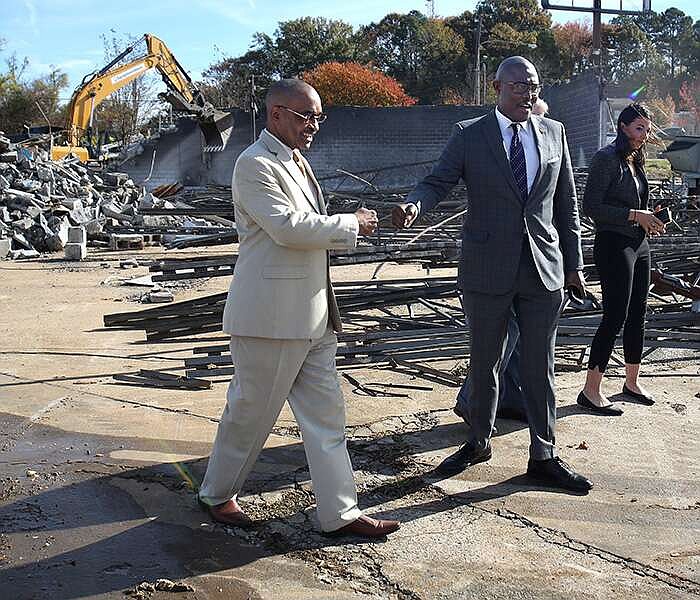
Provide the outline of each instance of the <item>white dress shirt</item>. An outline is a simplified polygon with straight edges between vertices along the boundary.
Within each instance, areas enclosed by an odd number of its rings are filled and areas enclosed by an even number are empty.
[[[534,137],[532,119],[522,122],[518,122],[518,134],[525,154],[528,192],[530,191],[539,168],[539,154]],[[505,150],[506,156],[509,160],[510,154],[510,147],[513,136],[513,130],[511,126],[513,121],[504,115],[496,108],[495,112],[501,132],[503,145]]]

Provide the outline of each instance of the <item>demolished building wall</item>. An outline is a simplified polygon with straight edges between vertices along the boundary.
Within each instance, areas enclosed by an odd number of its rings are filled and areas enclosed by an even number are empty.
[[[492,106],[451,106],[418,105],[410,107],[326,107],[329,118],[323,125],[307,155],[319,179],[335,176],[340,168],[355,174],[398,165],[413,165],[387,172],[379,182],[384,189],[411,186],[429,171],[428,163],[438,158],[456,122],[480,116],[491,110]],[[235,109],[233,132],[224,151],[203,154],[201,148],[201,134],[193,122],[179,121],[179,131],[146,143],[144,152],[121,165],[119,169],[129,173],[135,182],[142,182],[149,176],[154,148],[156,153],[153,171],[146,185],[150,188],[175,182],[191,185],[229,185],[233,166],[237,157],[253,140],[251,114]],[[594,73],[584,73],[571,81],[546,87],[543,94],[550,106],[550,116],[563,122],[566,127],[570,152],[574,166],[584,167],[600,145],[601,102],[600,86]],[[257,134],[265,126],[262,114],[255,125]],[[343,185],[352,187],[353,179],[345,179]]]

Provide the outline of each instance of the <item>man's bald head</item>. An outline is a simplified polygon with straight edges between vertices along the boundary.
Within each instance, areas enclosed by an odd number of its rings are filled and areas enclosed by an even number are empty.
[[[289,78],[290,79],[282,79],[273,83],[268,90],[265,99],[266,108],[268,115],[274,106],[285,105],[292,103],[297,99],[310,97],[315,98],[319,97],[316,91],[311,85],[301,80]]]
[[[272,84],[266,96],[266,129],[289,147],[293,149],[308,149],[319,129],[319,123],[323,121],[321,100],[316,90],[310,84],[298,79],[283,79]]]
[[[530,61],[523,57],[519,56],[512,56],[503,60],[498,67],[495,78],[496,80],[501,82],[510,80],[524,72],[531,71],[537,72],[535,66]]]
[[[539,77],[535,66],[528,60],[520,56],[511,56],[502,61],[498,68],[493,85],[498,95],[498,108],[500,112],[514,122],[525,122],[530,116],[532,107],[537,99],[540,89]]]

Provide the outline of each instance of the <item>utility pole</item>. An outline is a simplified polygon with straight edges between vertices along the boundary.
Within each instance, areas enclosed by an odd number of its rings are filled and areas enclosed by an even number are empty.
[[[435,11],[434,0],[426,0],[426,5],[428,13],[429,18],[435,18]]]
[[[480,52],[480,43],[482,23],[482,19],[479,15],[475,37],[475,46],[474,50],[475,54],[474,70],[473,95],[474,105],[481,105],[480,94],[480,71],[481,67]]]
[[[602,5],[601,0],[593,0],[593,14],[592,19],[593,23],[592,42],[593,47],[592,52],[594,65],[597,70],[599,75],[601,74],[602,58],[602,44],[601,40],[602,20],[602,15],[601,11]]]
[[[256,132],[256,117],[257,107],[255,101],[255,92],[256,90],[255,86],[254,75],[251,74],[250,81],[250,102],[251,116],[252,138],[251,142],[254,143],[257,137]]]

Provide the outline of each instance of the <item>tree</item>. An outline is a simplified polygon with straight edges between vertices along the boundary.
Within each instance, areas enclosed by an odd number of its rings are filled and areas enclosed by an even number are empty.
[[[700,79],[695,78],[692,82],[686,80],[681,86],[679,92],[679,109],[690,112],[694,117],[695,122],[691,128],[690,134],[696,132],[700,124]]]
[[[302,79],[314,87],[319,93],[324,103],[330,105],[368,106],[372,107],[383,106],[409,106],[415,104],[416,100],[407,95],[401,85],[394,79],[377,70],[366,67],[354,62],[341,63],[337,62],[326,62],[309,71],[302,74]]]
[[[501,61],[508,56],[515,54],[524,55],[534,62],[545,77],[551,77],[549,65],[551,47],[540,48],[539,43],[540,37],[550,29],[552,24],[551,15],[543,10],[538,0],[482,0],[476,5],[475,16],[482,19],[482,41],[490,71],[494,72]]]
[[[353,29],[351,25],[339,20],[331,20],[320,17],[307,17],[280,23],[276,32],[274,42],[270,41],[266,49],[277,55],[281,77],[294,77],[320,64],[333,61],[343,62],[354,59],[353,36]]]
[[[662,79],[665,71],[663,59],[648,36],[638,25],[633,17],[627,16],[622,16],[614,18],[609,27],[604,28],[607,52],[604,64],[605,75],[608,80],[628,85],[632,89],[644,84]]]
[[[653,97],[645,99],[645,103],[650,109],[653,116],[653,121],[654,125],[662,129],[668,127],[673,124],[673,118],[676,111],[676,106],[670,94],[663,97],[656,95]]]
[[[203,72],[204,82],[202,89],[213,104],[221,106],[250,108],[251,96],[251,78],[255,80],[256,92],[254,100],[260,106],[266,90],[275,79],[283,77],[294,77],[324,62],[352,60],[356,53],[356,45],[352,26],[340,20],[306,17],[279,23],[273,37],[259,31],[253,37],[250,50],[240,57],[223,56],[221,60],[212,64]]]
[[[592,26],[587,22],[568,22],[564,24],[555,24],[553,28],[553,34],[560,59],[562,74],[564,78],[569,78],[575,74],[582,72],[591,66],[590,59],[592,48]]]
[[[255,83],[256,93],[254,101],[261,106],[264,94],[274,80],[275,75],[280,72],[274,56],[262,49],[254,49],[237,58],[226,57],[210,66],[203,72],[204,82],[200,86],[201,90],[213,105],[223,107],[241,107],[247,109],[251,109],[251,77]]]
[[[7,72],[0,73],[0,130],[10,133],[20,133],[25,126],[46,124],[47,117],[50,125],[57,126],[63,122],[63,107],[59,101],[59,94],[67,86],[68,80],[67,76],[59,70],[52,68],[52,72],[29,81],[24,78],[30,61],[26,58],[20,60],[14,52],[6,61]],[[0,43],[0,49],[4,46]]]
[[[464,76],[467,66],[464,39],[442,19],[430,19],[416,10],[405,14],[393,13],[385,16],[380,22],[361,27],[358,36],[358,44],[364,51],[360,54],[363,58],[402,83],[408,93],[419,98],[421,103],[435,103],[445,88],[464,90]]]

